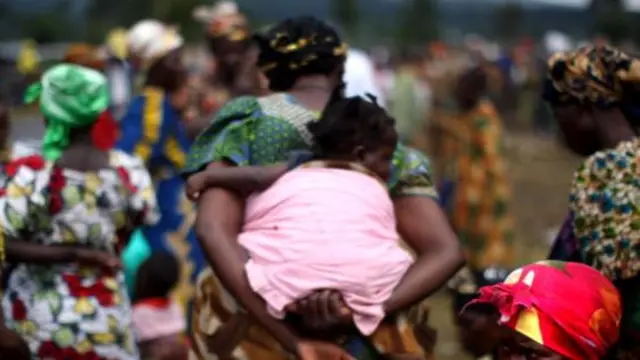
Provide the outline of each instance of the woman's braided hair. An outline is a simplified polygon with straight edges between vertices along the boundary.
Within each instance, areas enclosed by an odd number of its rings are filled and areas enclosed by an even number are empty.
[[[329,158],[333,156],[342,157],[351,155],[358,146],[362,146],[366,150],[376,149],[381,146],[388,145],[394,146],[397,140],[395,129],[395,120],[383,108],[378,105],[374,96],[368,94],[366,99],[359,96],[346,98],[341,96],[342,90],[337,88],[319,120],[311,123],[307,126],[315,141],[314,153],[316,157]]]
[[[340,38],[337,32],[331,27],[322,21],[310,16],[303,16],[284,20],[262,34],[255,35],[254,37],[260,49],[260,53],[257,64],[269,80],[271,91],[286,91],[290,89],[298,77],[306,75],[328,75],[332,73],[344,63],[346,56],[347,46]]]

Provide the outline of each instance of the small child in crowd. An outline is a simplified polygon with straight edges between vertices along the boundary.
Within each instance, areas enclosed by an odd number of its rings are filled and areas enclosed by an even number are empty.
[[[265,190],[248,196],[243,230],[239,237],[240,244],[248,251],[249,259],[244,267],[251,286],[265,301],[271,314],[281,319],[291,304],[315,290],[328,288],[340,290],[353,316],[356,327],[364,336],[373,334],[385,316],[384,304],[413,262],[412,255],[400,245],[393,205],[386,186],[398,137],[394,127],[394,119],[373,101],[355,97],[331,101],[320,119],[307,127],[315,139],[314,159],[289,171],[287,164],[259,167],[237,167],[210,169],[191,176],[188,181],[188,192],[193,199],[208,187],[223,187],[246,193]]]
[[[186,321],[182,310],[179,305],[170,299],[170,293],[179,281],[179,263],[170,253],[154,253],[140,266],[135,286],[135,300],[133,308],[133,324],[141,354],[142,360],[187,360],[189,347],[186,337]]]
[[[496,354],[501,333],[498,321],[500,316],[495,307],[487,304],[477,304],[467,305],[479,297],[478,289],[485,286],[495,285],[503,282],[509,274],[507,270],[499,268],[489,268],[477,273],[465,268],[450,281],[449,286],[453,293],[452,304],[453,316],[457,329],[459,341],[465,351],[475,359],[497,359]]]

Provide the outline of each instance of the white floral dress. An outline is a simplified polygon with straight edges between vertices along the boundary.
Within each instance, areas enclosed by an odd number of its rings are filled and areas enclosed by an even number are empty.
[[[64,245],[79,246],[116,253],[123,245],[117,232],[124,228],[131,217],[153,225],[158,219],[155,196],[150,176],[140,160],[122,152],[114,151],[110,154],[110,167],[96,172],[86,173],[62,168],[36,155],[15,160],[4,168],[5,183],[0,190],[0,239],[8,241],[29,241],[47,245]],[[122,272],[112,274],[100,269],[74,264],[49,265],[17,264],[10,269],[2,303],[7,325],[23,336],[28,343],[35,358],[49,360],[99,359],[110,360],[131,360],[139,358],[131,328],[131,308]]]

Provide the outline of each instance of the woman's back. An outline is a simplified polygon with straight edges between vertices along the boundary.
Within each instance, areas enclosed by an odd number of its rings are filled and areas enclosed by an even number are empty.
[[[7,184],[5,188],[6,194],[0,203],[5,209],[5,231],[16,234],[25,229],[33,230],[33,236],[27,240],[50,245],[79,245],[102,250],[115,251],[118,244],[116,233],[126,227],[130,215],[142,215],[147,223],[155,221],[153,193],[149,188],[151,181],[143,165],[138,159],[119,151],[112,151],[109,155],[109,167],[93,172],[82,172],[62,167],[33,155],[27,163],[19,164],[23,161],[19,158],[15,164],[7,166]]]

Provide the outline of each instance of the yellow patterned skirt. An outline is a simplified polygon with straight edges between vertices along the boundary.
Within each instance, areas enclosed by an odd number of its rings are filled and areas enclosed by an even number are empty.
[[[200,275],[197,282],[191,327],[193,344],[189,360],[283,360],[291,358],[268,332],[255,323],[246,312],[242,310],[231,295],[224,289],[211,269],[207,268]],[[428,327],[428,309],[424,303],[399,316],[395,322],[382,324],[371,337],[371,341],[381,353],[400,354],[420,354],[426,359],[432,359],[433,350],[435,343],[435,331]]]

